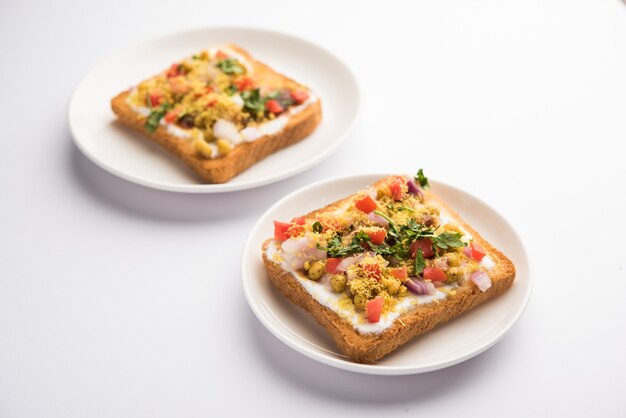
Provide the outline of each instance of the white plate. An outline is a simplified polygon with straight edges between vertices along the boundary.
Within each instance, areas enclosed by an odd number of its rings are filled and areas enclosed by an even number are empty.
[[[69,124],[76,144],[88,158],[106,170],[127,180],[146,186],[169,191],[200,193],[226,192],[257,187],[289,177],[311,167],[329,155],[350,132],[356,120],[359,106],[359,91],[355,77],[343,62],[327,51],[307,41],[288,35],[267,30],[247,28],[206,28],[166,36],[126,51],[101,63],[84,78],[74,92],[69,109]],[[171,63],[208,47],[226,42],[232,42],[240,45],[261,61],[266,63],[276,70],[312,88],[322,101],[323,121],[310,137],[267,158],[225,184],[201,184],[187,167],[160,147],[117,123],[110,107],[110,100],[120,92],[167,67]]]
[[[274,205],[262,216],[254,227],[244,248],[242,263],[243,284],[248,303],[259,320],[277,337],[289,346],[311,358],[335,367],[361,373],[387,375],[415,374],[447,367],[468,359],[484,351],[501,339],[521,315],[529,299],[531,290],[531,271],[525,249],[519,237],[510,225],[496,211],[480,200],[456,188],[437,182],[431,181],[432,190],[440,196],[467,221],[489,241],[511,258],[517,269],[516,279],[512,287],[503,294],[422,336],[413,340],[373,365],[364,365],[351,362],[339,353],[330,337],[310,316],[281,296],[271,284],[261,258],[261,247],[264,240],[273,235],[273,220],[285,220],[324,206],[363,188],[379,179],[385,175],[361,175],[320,182],[299,190],[285,197]]]

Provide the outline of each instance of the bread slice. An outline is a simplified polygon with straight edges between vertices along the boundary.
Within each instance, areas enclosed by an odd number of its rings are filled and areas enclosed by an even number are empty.
[[[438,207],[455,223],[472,236],[473,242],[481,245],[494,264],[488,272],[492,285],[485,291],[481,291],[472,280],[466,280],[460,284],[442,300],[418,305],[396,318],[389,327],[378,333],[362,333],[344,318],[319,302],[304,287],[299,279],[268,251],[271,246],[278,248],[277,240],[267,239],[263,245],[263,260],[271,281],[280,292],[293,303],[310,313],[328,332],[341,352],[354,362],[363,363],[372,363],[416,337],[492,298],[509,288],[515,277],[515,268],[511,261],[500,251],[491,245],[482,237],[442,200],[428,190],[424,190],[424,203]],[[360,194],[356,194],[305,215],[308,225],[312,220],[319,219],[320,214],[329,213],[336,214],[338,209],[348,207]],[[392,181],[393,177],[382,179],[371,186],[376,190]]]
[[[150,132],[145,128],[147,116],[135,110],[129,100],[132,90],[121,92],[111,100],[112,109],[122,123],[142,133],[147,138],[156,142],[175,155],[194,171],[206,183],[224,183],[266,157],[309,136],[319,124],[322,118],[321,103],[319,99],[307,104],[304,109],[293,115],[288,115],[288,122],[280,131],[262,136],[250,142],[241,141],[229,153],[210,159],[198,152],[193,140],[189,138],[182,138],[173,134],[162,122],[154,132]],[[223,47],[245,58],[258,86],[262,89],[277,87],[303,90],[311,92],[308,88],[276,72],[266,65],[254,59],[243,49],[233,44],[229,44]]]

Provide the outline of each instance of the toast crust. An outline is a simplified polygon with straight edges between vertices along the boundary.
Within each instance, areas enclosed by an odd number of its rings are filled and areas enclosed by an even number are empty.
[[[141,133],[147,138],[159,144],[167,150],[175,155],[194,171],[205,183],[222,183],[226,182],[268,156],[309,136],[321,122],[322,116],[321,103],[319,99],[294,115],[290,115],[286,127],[276,134],[263,136],[254,141],[241,143],[225,156],[210,159],[198,155],[191,139],[178,137],[169,133],[166,126],[160,124],[152,134],[144,128],[147,118],[133,110],[127,102],[130,91],[124,91],[111,100],[111,108],[122,123]],[[269,81],[278,80],[295,85],[299,85],[294,81],[274,71],[264,64],[254,59],[244,50],[234,45],[229,45],[230,49],[234,50],[245,57],[261,80]]]
[[[308,312],[325,328],[340,349],[350,360],[360,363],[372,363],[414,338],[459,315],[477,306],[483,302],[505,291],[513,283],[515,276],[515,268],[512,262],[500,251],[487,242],[482,236],[463,220],[439,198],[427,191],[426,198],[436,202],[439,206],[447,211],[456,222],[472,235],[474,241],[481,245],[491,256],[496,265],[489,273],[493,285],[483,293],[469,280],[457,288],[455,295],[449,295],[438,303],[419,305],[414,309],[401,315],[390,327],[378,334],[361,334],[351,325],[330,309],[322,305],[313,298],[291,273],[267,257],[265,249],[275,241],[268,239],[263,244],[263,260],[272,283],[287,299]],[[304,216],[310,217],[323,212],[333,211],[355,195],[353,195],[310,213]],[[375,186],[384,181],[382,178]]]

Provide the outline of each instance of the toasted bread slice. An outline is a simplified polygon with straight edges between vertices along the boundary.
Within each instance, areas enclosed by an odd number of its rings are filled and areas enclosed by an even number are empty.
[[[291,114],[288,109],[278,114],[265,113],[272,118],[265,123],[283,116],[288,118],[283,128],[248,141],[240,139],[229,145],[229,151],[221,155],[207,155],[199,151],[194,138],[189,135],[182,137],[176,133],[185,132],[185,128],[172,123],[160,123],[153,132],[145,128],[148,118],[147,111],[138,112],[131,99],[133,89],[121,93],[112,99],[111,104],[112,109],[122,123],[144,134],[144,136],[158,143],[179,158],[207,183],[224,183],[266,157],[286,147],[302,140],[311,134],[322,120],[321,101],[314,97],[308,88],[276,72],[264,64],[252,58],[246,51],[235,45],[230,44],[223,47],[246,60],[249,75],[253,76],[255,85],[266,92],[272,89],[287,89],[293,91],[305,91],[316,99],[301,105],[298,112]],[[226,100],[226,92],[217,98]],[[153,78],[161,77],[165,78],[165,72]],[[211,138],[208,142],[214,141],[220,138]],[[177,129],[171,129],[171,125],[175,125]],[[239,128],[242,129],[240,117]],[[211,145],[215,151],[215,146]]]
[[[455,317],[506,290],[515,279],[515,268],[511,261],[482,237],[455,212],[429,190],[423,190],[423,204],[439,208],[455,224],[462,228],[464,234],[471,237],[472,242],[479,245],[489,257],[492,263],[487,275],[491,280],[491,287],[482,292],[472,280],[467,279],[456,284],[452,291],[447,291],[445,297],[429,303],[418,304],[411,309],[402,313],[385,328],[376,332],[361,332],[345,316],[340,314],[319,302],[302,284],[307,280],[305,271],[295,271],[287,266],[281,259],[280,243],[274,239],[267,239],[263,245],[263,260],[272,282],[279,291],[293,303],[309,312],[329,333],[342,353],[354,362],[363,363],[372,363],[414,338]],[[364,194],[356,194],[305,215],[305,229],[313,222],[318,221],[326,213],[336,217],[337,211],[354,206],[354,201]],[[395,177],[389,177],[379,181],[372,186],[375,190],[386,187]]]

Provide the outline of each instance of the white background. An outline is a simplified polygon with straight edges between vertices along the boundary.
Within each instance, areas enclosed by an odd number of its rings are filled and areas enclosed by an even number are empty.
[[[618,0],[489,1],[357,2],[170,2],[32,3],[7,0],[0,2],[0,117],[3,129],[0,159],[0,417],[78,417],[335,416],[513,416],[626,417],[626,271],[626,187],[626,5]],[[453,184],[489,202],[512,223],[525,240],[535,271],[534,293],[525,314],[501,342],[476,358],[444,370],[416,376],[392,377],[368,376],[332,369],[292,351],[261,326],[244,301],[239,266],[242,246],[255,220],[278,198],[317,179],[368,172],[410,172],[421,165],[432,178]],[[309,39],[341,56],[357,74],[363,90],[362,116],[354,134],[324,163],[291,179],[255,190],[222,195],[184,195],[151,190],[120,180],[91,164],[72,144],[67,122],[67,107],[73,88],[90,69],[111,54],[166,32],[217,24],[251,25],[284,31]]]

